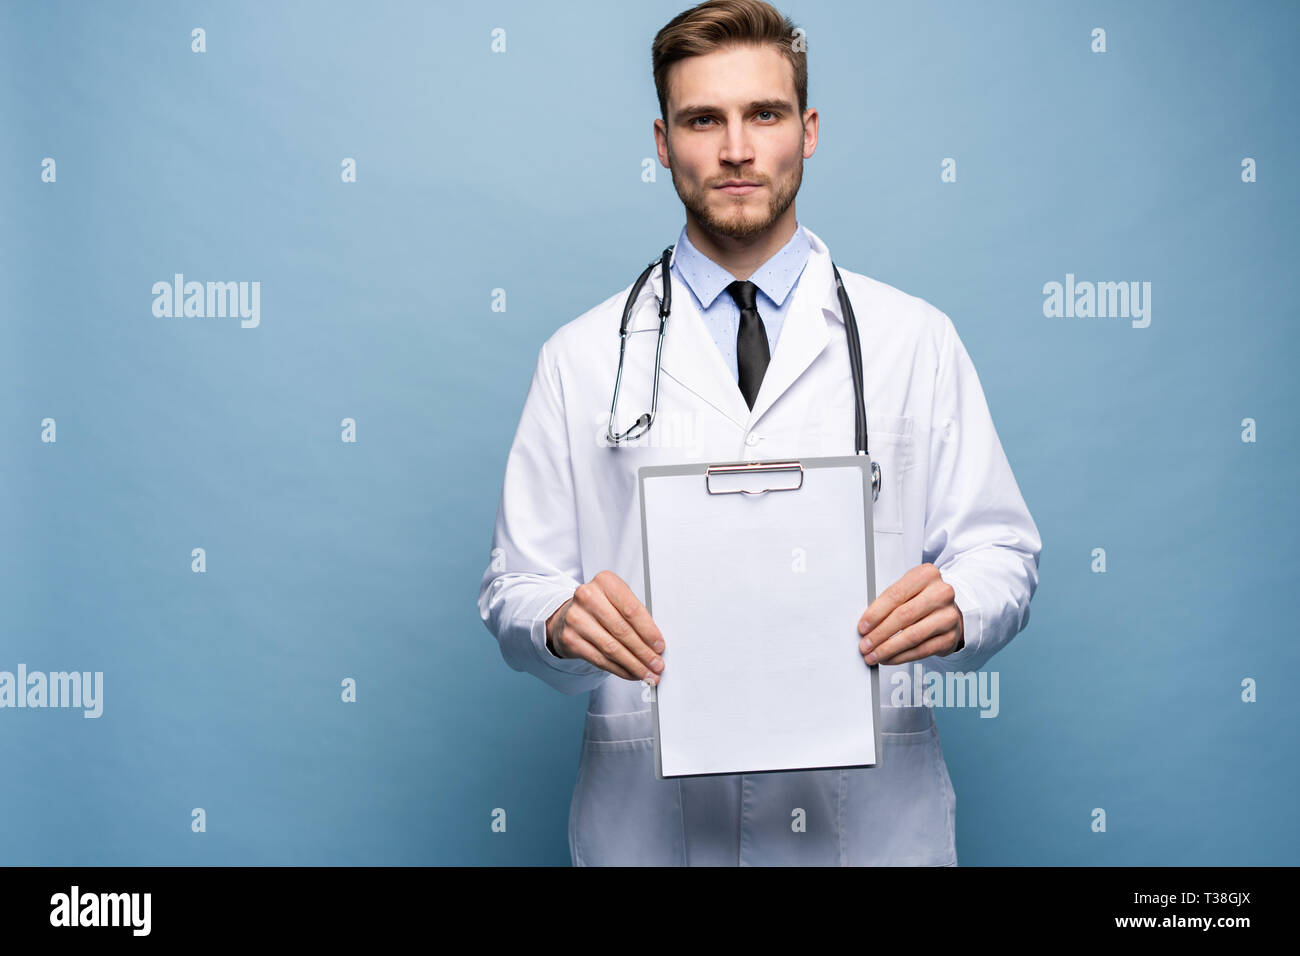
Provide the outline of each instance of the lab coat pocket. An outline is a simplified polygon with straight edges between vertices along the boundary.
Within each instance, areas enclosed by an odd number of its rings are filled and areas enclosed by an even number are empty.
[[[885,419],[897,432],[873,431],[868,440],[870,458],[881,467],[881,487],[872,509],[873,536],[875,553],[876,595],[904,575],[911,565],[905,552],[903,493],[906,482],[914,480],[913,455],[910,419]]]
[[[876,532],[901,534],[903,530],[903,482],[914,463],[912,441],[912,420],[907,418],[879,418],[887,428],[872,428],[868,434],[868,456],[881,467],[881,486],[872,508],[873,527]]]
[[[650,708],[636,712],[607,714],[586,713],[581,761],[570,813],[570,850],[574,865],[685,865],[679,783],[675,779],[659,780],[655,775]]]
[[[850,772],[844,827],[848,833],[849,866],[946,866],[955,864],[955,801],[932,715],[927,707],[881,707],[882,751],[879,766]]]

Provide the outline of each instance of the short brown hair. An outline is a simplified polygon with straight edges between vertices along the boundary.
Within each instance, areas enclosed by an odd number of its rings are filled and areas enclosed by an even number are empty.
[[[667,123],[668,71],[673,64],[688,57],[707,54],[732,44],[776,45],[792,66],[800,116],[807,110],[807,60],[804,41],[797,50],[794,45],[796,28],[792,20],[762,0],[708,0],[675,17],[657,33],[652,45],[652,69],[662,117]]]

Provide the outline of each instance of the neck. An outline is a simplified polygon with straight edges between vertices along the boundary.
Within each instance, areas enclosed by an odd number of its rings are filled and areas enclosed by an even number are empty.
[[[688,209],[686,227],[687,239],[703,254],[724,268],[736,279],[747,280],[757,269],[790,241],[798,227],[794,203],[764,232],[745,238],[735,238],[708,231]]]

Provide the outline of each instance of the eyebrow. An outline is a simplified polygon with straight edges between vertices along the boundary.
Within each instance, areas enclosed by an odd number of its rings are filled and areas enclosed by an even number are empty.
[[[780,111],[791,113],[795,110],[793,106],[789,101],[782,99],[753,100],[746,106],[746,112],[756,112],[762,110]],[[688,105],[678,110],[675,115],[675,120],[679,122],[688,120],[700,115],[711,114],[720,114],[726,112],[723,108],[711,105]]]

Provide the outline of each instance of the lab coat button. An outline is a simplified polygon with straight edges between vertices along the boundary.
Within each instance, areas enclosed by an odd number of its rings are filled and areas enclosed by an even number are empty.
[[[746,444],[750,446],[754,446],[760,441],[760,437],[752,432],[747,435],[746,440]]]

